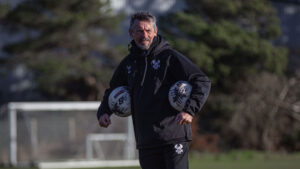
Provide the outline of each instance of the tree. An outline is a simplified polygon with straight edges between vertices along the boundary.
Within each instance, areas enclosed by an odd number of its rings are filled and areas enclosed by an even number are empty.
[[[284,75],[287,62],[287,51],[285,48],[273,45],[271,41],[280,35],[279,20],[276,15],[276,11],[268,0],[253,0],[249,1],[239,0],[226,1],[220,0],[187,0],[187,6],[186,10],[171,14],[165,17],[160,18],[160,26],[164,34],[171,42],[174,47],[187,56],[209,76],[212,81],[212,89],[205,109],[199,117],[200,132],[215,132],[219,133],[228,147],[235,145],[234,147],[246,147],[245,145],[235,144],[234,141],[240,141],[247,136],[238,134],[237,140],[233,140],[228,137],[229,126],[227,122],[231,121],[237,111],[243,111],[244,107],[240,108],[241,103],[247,104],[246,98],[251,95],[250,91],[244,93],[243,97],[237,97],[238,89],[247,85],[250,76],[258,76],[263,72],[267,72],[278,75]],[[268,114],[269,111],[264,110],[263,114]],[[265,149],[268,149],[266,145]]]
[[[299,100],[300,92],[299,88],[300,82],[300,77],[296,76],[288,78],[283,76],[278,76],[274,74],[264,72],[258,75],[248,77],[247,82],[241,82],[243,87],[238,88],[234,95],[238,100],[235,112],[233,113],[232,117],[229,121],[227,134],[230,139],[240,146],[249,149],[253,148],[274,151],[278,150],[299,151],[300,131],[300,104]]]
[[[175,47],[185,54],[207,73],[218,87],[223,89],[232,88],[232,82],[251,73],[257,73],[265,70],[279,74],[283,74],[286,66],[287,60],[286,56],[287,52],[283,47],[274,47],[269,40],[276,38],[280,33],[280,29],[277,17],[275,11],[267,0],[259,1],[261,0],[248,1],[236,0],[232,1],[212,0],[199,0],[201,1],[188,0],[188,8],[186,11],[173,14],[163,18],[161,23],[163,30],[166,35],[172,42]],[[167,29],[170,27],[174,29]]]
[[[112,71],[120,59],[115,47],[110,46],[107,40],[107,34],[116,31],[116,27],[120,17],[112,13],[109,7],[109,1],[90,0],[88,1],[75,0],[71,1],[65,0],[58,1],[46,0],[27,0],[20,3],[17,7],[13,8],[1,17],[0,22],[6,29],[11,30],[11,33],[20,32],[25,36],[22,40],[12,44],[6,45],[4,49],[9,53],[11,57],[6,63],[13,68],[15,65],[22,64],[29,68],[33,73],[37,88],[43,95],[45,99],[87,100],[92,100],[99,99],[103,92],[104,88],[107,84]]]

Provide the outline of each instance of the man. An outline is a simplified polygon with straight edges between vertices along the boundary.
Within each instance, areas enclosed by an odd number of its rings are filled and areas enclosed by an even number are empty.
[[[191,124],[193,117],[201,108],[207,99],[210,88],[210,82],[206,75],[199,70],[195,65],[184,56],[170,47],[169,43],[157,34],[156,18],[148,12],[139,12],[132,15],[130,23],[129,34],[132,39],[129,55],[124,58],[116,70],[110,82],[110,88],[106,90],[102,103],[99,108],[97,115],[100,126],[107,127],[111,124],[110,116],[112,113],[108,107],[108,96],[113,89],[120,86],[128,86],[130,91],[132,105],[131,109],[137,147],[139,151],[139,158],[142,169],[188,169],[188,147],[191,140]],[[182,112],[179,112],[170,106],[168,99],[168,93],[171,86],[179,80],[189,81],[193,88],[191,94]]]

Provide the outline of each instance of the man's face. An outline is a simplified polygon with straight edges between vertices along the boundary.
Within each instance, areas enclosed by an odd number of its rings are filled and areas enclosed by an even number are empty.
[[[152,22],[146,20],[144,21],[135,20],[133,26],[133,30],[129,31],[130,36],[133,38],[137,46],[145,50],[149,49],[149,48],[153,41],[153,39],[157,34],[157,28],[154,29],[154,26]]]

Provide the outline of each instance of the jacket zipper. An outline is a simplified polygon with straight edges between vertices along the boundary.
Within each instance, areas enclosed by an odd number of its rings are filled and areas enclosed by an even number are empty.
[[[141,82],[141,86],[143,86],[146,74],[147,70],[147,57],[145,57],[145,67],[142,81]]]

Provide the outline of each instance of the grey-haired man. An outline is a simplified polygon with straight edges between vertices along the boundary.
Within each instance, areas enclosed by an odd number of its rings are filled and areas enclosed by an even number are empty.
[[[132,116],[137,147],[139,151],[139,158],[142,169],[188,169],[188,159],[189,143],[192,139],[191,132],[191,124],[194,115],[200,111],[208,96],[210,89],[210,81],[206,75],[200,70],[186,57],[172,48],[166,40],[157,34],[156,18],[151,14],[147,12],[139,12],[132,15],[130,23],[129,33],[132,40],[130,44],[130,53],[121,62],[117,68],[110,82],[110,87],[106,91],[97,114],[100,126],[107,127],[111,124],[110,116],[112,113],[108,107],[108,97],[111,91],[117,87],[122,86],[128,86],[132,97]],[[168,99],[168,93],[171,85],[180,80],[187,81],[193,86],[190,98],[187,101],[183,111],[179,112],[170,105]]]

